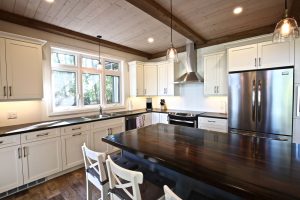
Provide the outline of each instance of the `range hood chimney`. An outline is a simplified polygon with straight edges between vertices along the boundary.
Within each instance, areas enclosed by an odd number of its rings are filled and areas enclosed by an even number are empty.
[[[185,83],[204,82],[204,80],[197,72],[197,57],[194,43],[187,43],[186,46],[187,61],[186,66],[186,73],[179,77],[174,83],[181,83],[181,84]]]

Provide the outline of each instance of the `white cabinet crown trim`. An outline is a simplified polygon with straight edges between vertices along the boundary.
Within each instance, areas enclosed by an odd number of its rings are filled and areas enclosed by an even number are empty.
[[[11,33],[7,33],[7,32],[0,31],[0,37],[7,39],[19,40],[20,41],[32,43],[40,45],[44,45],[48,42],[45,40],[43,40],[29,37],[15,34]]]

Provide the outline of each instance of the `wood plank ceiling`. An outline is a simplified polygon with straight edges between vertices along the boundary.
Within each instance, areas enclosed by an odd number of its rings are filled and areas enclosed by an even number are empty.
[[[169,0],[55,0],[54,3],[49,3],[44,0],[0,0],[0,9],[7,12],[60,27],[90,36],[102,35],[104,40],[118,44],[120,48],[124,46],[143,52],[147,55],[159,56],[158,52],[166,51],[170,44],[169,12]],[[253,35],[258,34],[271,32],[276,22],[282,17],[284,10],[284,0],[183,0],[173,0],[173,13],[175,17],[175,29],[179,32],[174,31],[173,40],[175,47],[180,47],[184,46],[188,39],[197,40],[198,47],[209,45]],[[235,6],[241,6],[245,9],[242,14],[238,16],[233,15],[232,11]],[[155,41],[151,44],[147,43],[147,37],[153,37]],[[293,4],[293,0],[289,0],[289,6]],[[4,20],[5,16],[0,19]]]

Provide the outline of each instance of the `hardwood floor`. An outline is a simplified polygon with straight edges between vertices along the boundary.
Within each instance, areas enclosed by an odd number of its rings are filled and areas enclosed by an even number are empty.
[[[83,167],[82,168],[48,181],[42,184],[21,192],[5,198],[5,200],[81,200],[86,199],[85,175]],[[100,199],[100,192],[93,185],[92,190],[93,190],[92,195],[92,199]]]

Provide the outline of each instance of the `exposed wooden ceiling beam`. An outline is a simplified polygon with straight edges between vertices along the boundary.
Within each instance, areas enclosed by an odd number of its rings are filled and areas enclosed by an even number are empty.
[[[171,13],[153,0],[125,0],[134,6],[140,9],[151,16],[168,26],[170,27]],[[184,36],[197,44],[201,44],[205,43],[206,40],[197,33],[194,31],[180,20],[173,15],[173,29]]]
[[[198,43],[196,46],[197,48],[201,48],[215,45],[229,42],[239,40],[257,36],[265,34],[268,34],[273,32],[275,27],[275,24],[267,26],[251,30],[226,36],[210,40],[205,43],[200,45]],[[151,55],[150,59],[152,59],[165,56],[166,54],[165,50],[164,52],[162,52],[156,53]],[[185,46],[181,46],[183,47],[176,48],[178,53],[181,52],[185,52]]]
[[[33,19],[32,19],[19,15],[0,10],[0,20],[6,21],[17,24],[41,30],[60,35],[79,40],[87,42],[94,44],[98,44],[99,40],[98,38],[88,35],[67,29],[57,26],[43,22]],[[116,50],[129,53],[140,56],[150,58],[151,54],[135,49],[125,46],[101,39],[101,46],[102,46]]]
[[[294,17],[297,21],[299,27],[300,19],[300,1],[298,0],[294,0],[292,6],[291,5],[291,10],[289,14],[289,16]]]

